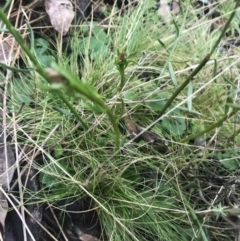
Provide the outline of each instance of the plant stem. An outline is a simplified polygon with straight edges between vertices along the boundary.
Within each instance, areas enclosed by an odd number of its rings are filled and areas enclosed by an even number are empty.
[[[124,70],[120,72],[120,77],[121,79],[120,82],[121,80],[120,85],[120,92],[123,88],[125,83],[125,79]]]
[[[210,126],[203,130],[195,134],[189,136],[181,140],[181,143],[190,141],[191,140],[195,139],[200,136],[201,136],[206,133],[207,133],[216,128],[222,125],[224,121],[225,121],[230,118],[230,117],[234,115],[239,111],[240,111],[240,107],[238,108],[235,107],[230,113],[219,120]]]
[[[120,87],[119,91],[120,93],[123,88],[125,83],[125,70],[127,67],[129,63],[129,61],[127,60],[124,52],[120,52],[118,49],[117,54],[117,56],[115,62],[117,68],[120,74]]]
[[[200,216],[207,216],[211,217],[216,216],[219,214],[218,210],[212,209],[208,210],[198,211],[195,211],[195,213]],[[230,216],[234,216],[238,217],[240,214],[240,209],[238,208],[224,208],[223,212],[225,214],[223,215]]]

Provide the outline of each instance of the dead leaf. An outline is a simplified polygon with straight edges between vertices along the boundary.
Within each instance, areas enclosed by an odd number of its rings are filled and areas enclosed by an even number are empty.
[[[94,236],[90,234],[88,234],[86,233],[77,226],[73,226],[72,224],[71,229],[72,230],[67,230],[68,234],[74,238],[74,235],[73,237],[72,234],[75,234],[75,236],[76,234],[75,239],[77,235],[77,238],[78,236],[78,240],[85,241],[99,241],[99,239]]]
[[[3,114],[1,110],[0,112],[0,162],[0,184],[5,190],[9,190],[10,188],[10,183],[13,177],[13,176],[15,169],[15,157],[10,145],[7,144],[4,139],[3,130],[3,126],[2,122],[3,118]],[[0,194],[0,224],[1,222],[3,229],[5,225],[5,220],[7,212],[8,204],[5,196],[1,191]],[[1,93],[0,94],[0,103],[4,102],[3,101],[3,97]]]
[[[5,221],[7,214],[8,208],[8,204],[7,200],[5,196],[1,191],[0,194],[0,222],[4,230],[5,226]]]
[[[170,7],[168,4],[168,1],[166,0],[161,0],[159,3],[159,7],[157,12],[162,19],[166,22],[169,22],[171,18],[171,14]]]
[[[3,144],[3,136],[4,135],[0,136],[0,140],[1,144],[0,149],[0,183],[3,187],[5,189],[9,190],[10,184],[11,181],[15,170],[15,161],[14,154],[10,146],[8,146],[5,148],[6,143]]]
[[[97,238],[89,234],[83,234],[79,236],[80,240],[83,241],[99,241]]]
[[[139,126],[132,121],[129,116],[125,115],[122,119],[124,122],[125,123],[128,136],[130,139],[134,139],[134,142],[138,142],[141,140],[142,140],[148,144],[150,146],[162,153],[166,153],[168,150],[167,144],[168,145],[167,141],[163,141],[158,135],[151,131],[144,131],[144,129],[144,128]],[[135,139],[136,136],[142,132],[143,130],[144,132],[138,137]]]
[[[1,109],[0,112],[0,184],[5,190],[9,190],[11,181],[15,170],[15,159],[14,154],[11,148],[11,146],[6,143],[4,139],[3,122],[3,114]],[[3,101],[3,96],[1,92],[0,94],[0,102],[2,105]]]
[[[50,18],[51,23],[54,29],[63,35],[66,35],[71,25],[71,23],[74,18],[74,14],[73,7],[72,3],[68,0],[45,0],[45,7],[46,11]]]
[[[131,120],[129,116],[125,116],[122,118],[126,126],[127,131],[130,138],[131,139],[133,139],[140,133],[145,129],[141,127],[136,124]],[[148,144],[152,144],[155,143],[160,140],[160,137],[156,134],[150,131],[144,131],[136,140],[135,138],[135,142],[140,142],[138,141],[142,140],[148,143]]]
[[[171,19],[172,15],[175,15],[179,13],[180,12],[180,8],[179,5],[178,0],[173,0],[170,5],[169,5],[167,0],[161,0],[158,4],[159,6],[158,11],[157,11],[159,15],[165,22],[169,22]]]
[[[176,14],[180,13],[180,8],[179,4],[177,0],[175,0],[172,2],[171,13],[172,14],[176,15]]]
[[[130,116],[125,115],[127,116],[123,116],[122,119],[124,122],[126,126],[127,134],[128,135],[130,139],[132,139],[139,133],[138,130],[137,125],[134,123],[132,121],[129,117]],[[136,142],[140,141],[139,140],[139,138],[137,138]]]
[[[10,64],[16,55],[16,48],[13,47],[14,41],[14,39],[9,37],[8,37],[1,40],[0,41],[0,62],[6,64],[6,65],[10,65]]]

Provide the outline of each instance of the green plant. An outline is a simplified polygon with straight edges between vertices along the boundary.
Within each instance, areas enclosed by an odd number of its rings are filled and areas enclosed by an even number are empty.
[[[100,58],[104,60],[106,57],[108,53],[109,43],[108,37],[103,28],[99,27],[96,22],[90,22],[89,25],[92,29],[91,33],[88,26],[81,28],[81,34],[87,37],[84,37],[80,39],[78,39],[77,44],[80,51],[79,54],[86,55],[90,55],[88,56],[92,59],[90,60],[96,61],[100,59]]]
[[[214,174],[225,180],[230,176],[237,176],[235,169],[239,169],[238,156],[239,139],[234,135],[234,142],[223,151],[217,149],[226,143],[225,138],[236,134],[232,120],[239,110],[239,105],[235,103],[233,95],[237,88],[237,72],[238,56],[229,57],[217,51],[220,41],[224,40],[226,31],[232,20],[236,21],[233,12],[224,28],[219,31],[204,31],[211,28],[211,22],[201,18],[193,27],[197,14],[188,1],[181,1],[181,6],[187,9],[166,25],[159,22],[155,9],[155,0],[139,1],[137,6],[129,6],[123,16],[115,14],[116,8],[111,11],[109,23],[113,25],[105,31],[105,26],[97,26],[97,22],[88,22],[89,26],[81,28],[72,33],[69,45],[72,52],[59,54],[49,42],[43,39],[36,39],[33,54],[1,11],[0,16],[10,31],[24,50],[26,68],[22,72],[16,64],[10,67],[1,65],[16,73],[6,85],[6,95],[10,97],[6,107],[14,114],[8,116],[11,133],[16,146],[21,147],[25,166],[37,169],[42,188],[33,194],[35,202],[54,204],[64,199],[75,200],[86,198],[90,200],[91,208],[98,213],[103,233],[102,239],[121,241],[169,240],[211,240],[212,226],[217,227],[218,223],[211,224],[208,214],[212,211],[222,216],[230,207],[222,208],[218,190],[211,191],[215,179],[207,180]],[[129,140],[126,127],[121,123],[117,123],[124,114],[128,115],[132,121],[141,127],[142,134],[149,129],[159,137],[157,143],[149,141],[136,143],[137,135]],[[161,140],[168,144],[168,152],[164,154],[156,148]],[[197,138],[204,136],[204,146],[192,145]],[[200,189],[201,176],[207,176],[203,183],[210,182],[209,186]],[[209,190],[207,204],[202,197],[205,190]],[[51,63],[52,70],[46,69],[53,58],[58,60],[57,64]],[[215,227],[216,236],[220,241],[223,235]],[[123,133],[119,134],[120,125]],[[34,31],[29,26],[28,31]],[[31,202],[28,198],[25,203]]]
[[[50,46],[49,42],[46,40],[42,38],[39,38],[35,40],[35,53],[37,58],[41,65],[45,67],[49,67],[51,64],[51,63],[56,61],[52,54],[49,52]]]

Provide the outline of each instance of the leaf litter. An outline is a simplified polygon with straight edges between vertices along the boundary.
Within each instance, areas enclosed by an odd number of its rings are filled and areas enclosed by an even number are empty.
[[[5,65],[10,65],[14,58],[18,58],[20,56],[18,55],[17,54],[17,50],[15,46],[14,48],[15,42],[15,41],[11,36],[5,37],[1,36],[2,40],[0,40],[0,63],[7,64]]]
[[[10,184],[12,180],[15,169],[15,161],[16,163],[15,157],[13,151],[11,147],[6,141],[7,141],[5,136],[3,135],[7,133],[4,131],[3,120],[3,110],[0,110],[0,121],[1,119],[0,126],[0,156],[0,185],[1,185],[3,189],[8,190],[10,189]],[[4,230],[5,226],[5,219],[7,214],[8,206],[7,198],[5,196],[1,191],[0,194],[0,222]],[[3,96],[1,92],[0,95],[0,104],[3,104]]]
[[[74,18],[75,14],[73,10],[73,6],[71,2],[68,0],[46,0],[45,3],[45,7],[47,14],[48,14],[52,25],[56,31],[63,35],[66,35],[69,30],[69,29]]]

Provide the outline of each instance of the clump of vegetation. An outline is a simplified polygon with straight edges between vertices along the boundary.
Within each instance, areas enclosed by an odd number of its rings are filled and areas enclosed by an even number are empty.
[[[12,34],[22,49],[21,62],[16,61],[13,67],[3,66],[13,72],[4,87],[3,94],[10,99],[2,106],[9,111],[7,129],[15,146],[18,160],[18,175],[27,168],[35,170],[41,187],[36,191],[19,192],[20,199],[26,206],[34,202],[45,207],[56,207],[62,215],[68,215],[67,206],[80,200],[87,200],[88,209],[95,212],[101,232],[96,234],[100,240],[128,241],[163,240],[205,240],[228,240],[237,235],[236,225],[239,211],[238,195],[239,141],[239,107],[238,48],[232,44],[229,51],[229,39],[233,39],[239,34],[237,22],[239,1],[228,1],[232,7],[227,8],[225,2],[217,4],[215,10],[222,14],[222,25],[213,29],[213,23],[217,23],[217,19],[211,19],[206,15],[201,16],[189,1],[181,1],[181,11],[168,22],[162,23],[156,13],[155,0],[139,1],[137,5],[130,5],[123,14],[117,14],[118,9],[113,8],[109,14],[109,26],[102,25],[92,20],[72,29],[65,49],[59,48],[59,38],[50,39],[34,34],[34,30],[28,25],[30,47],[25,43],[20,35],[7,19],[2,10],[0,16],[8,31]],[[63,233],[55,231],[60,236],[55,240],[63,240]],[[24,188],[24,183],[19,184],[19,189]]]

